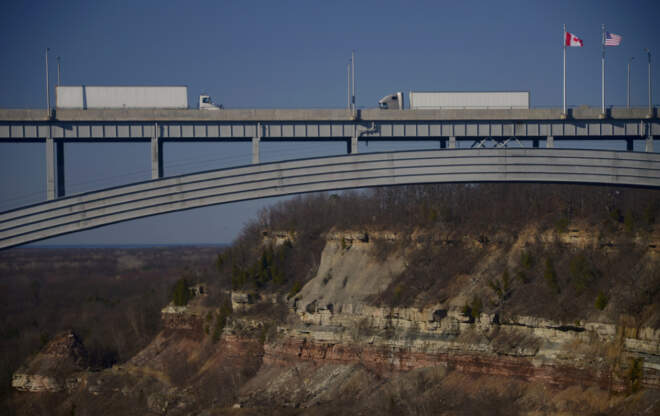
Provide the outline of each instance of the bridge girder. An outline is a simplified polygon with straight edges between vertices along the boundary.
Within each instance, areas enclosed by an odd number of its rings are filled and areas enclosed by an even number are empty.
[[[100,141],[117,142],[129,142],[150,141],[154,136],[167,141],[250,141],[256,137],[266,141],[291,140],[333,140],[342,141],[356,136],[363,140],[437,140],[455,137],[460,140],[489,137],[515,137],[528,140],[552,136],[559,140],[570,140],[609,139],[618,140],[660,135],[660,123],[659,119],[647,120],[604,119],[600,120],[395,120],[363,121],[321,120],[297,121],[217,121],[213,120],[181,121],[59,121],[0,121],[0,141],[24,142],[45,141],[48,137],[69,142],[96,142]]]

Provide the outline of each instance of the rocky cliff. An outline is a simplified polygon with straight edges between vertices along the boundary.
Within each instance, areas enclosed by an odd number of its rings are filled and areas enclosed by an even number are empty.
[[[395,253],[383,261],[373,254],[379,239],[396,240],[392,233],[337,232],[329,233],[317,273],[289,303],[297,318],[296,323],[278,327],[279,338],[264,345],[264,364],[258,375],[243,388],[241,400],[247,404],[267,403],[277,397],[286,402],[285,397],[300,396],[298,405],[308,406],[332,399],[323,388],[317,393],[313,382],[300,385],[290,373],[292,362],[308,362],[322,375],[326,366],[335,370],[335,377],[350,379],[355,364],[377,377],[388,377],[393,373],[436,368],[479,376],[495,376],[538,383],[560,389],[578,385],[613,392],[629,392],[632,386],[660,390],[660,328],[640,325],[635,317],[621,316],[616,320],[609,320],[606,315],[597,311],[589,314],[601,320],[577,320],[569,322],[533,316],[508,313],[505,308],[490,307],[496,312],[467,312],[464,306],[474,292],[495,295],[493,288],[484,290],[493,256],[502,255],[513,264],[521,249],[534,242],[549,245],[561,244],[565,250],[603,246],[612,251],[624,249],[615,243],[604,243],[587,230],[573,230],[566,233],[522,233],[508,245],[508,253],[500,253],[495,239],[491,240],[485,254],[472,268],[478,272],[471,274],[444,302],[410,307],[376,305],[369,300],[387,288],[406,267],[405,250]],[[637,239],[645,254],[646,267],[656,268],[658,259],[656,248],[648,239]],[[430,236],[440,242],[457,241],[457,236]],[[465,235],[466,242],[477,246],[484,243]],[[422,242],[429,237],[418,232],[412,239]],[[298,385],[298,393],[292,392],[292,385]]]
[[[14,388],[23,391],[67,391],[67,398],[58,408],[62,413],[75,404],[89,410],[141,414],[211,414],[234,406],[249,414],[279,407],[310,414],[348,410],[358,413],[379,409],[386,413],[432,414],[462,410],[507,409],[523,413],[538,411],[583,414],[636,409],[660,411],[660,330],[654,316],[654,306],[646,307],[643,317],[619,312],[612,301],[602,309],[594,307],[591,297],[587,308],[577,310],[582,317],[570,320],[520,313],[525,307],[514,302],[521,292],[556,296],[541,276],[536,289],[531,278],[509,283],[500,278],[502,265],[512,271],[520,267],[521,254],[533,247],[549,247],[572,258],[585,247],[615,253],[633,249],[640,252],[636,273],[655,273],[660,269],[657,232],[628,239],[623,243],[585,228],[571,227],[568,231],[536,233],[530,229],[513,236],[502,233],[488,236],[415,231],[405,235],[382,231],[334,231],[327,233],[319,263],[312,277],[298,291],[234,290],[230,294],[234,312],[230,317],[199,295],[188,306],[163,308],[164,329],[150,345],[127,362],[99,372],[86,372],[74,335],[64,335],[14,375]],[[383,302],[387,291],[395,301],[398,292],[409,291],[401,277],[413,269],[414,250],[425,250],[430,246],[460,246],[470,256],[470,272],[454,274],[436,294],[431,290],[417,290],[410,305]],[[275,233],[279,244],[297,245],[294,233]],[[529,275],[543,272],[541,267],[525,269]],[[446,258],[438,264],[462,261]],[[474,400],[485,408],[470,408]],[[269,236],[262,244],[274,244]]]
[[[12,377],[12,387],[20,391],[37,392],[59,392],[76,385],[77,381],[74,373],[86,370],[88,366],[86,351],[79,338],[73,332],[68,332],[59,335],[45,345],[41,352],[27,362]]]

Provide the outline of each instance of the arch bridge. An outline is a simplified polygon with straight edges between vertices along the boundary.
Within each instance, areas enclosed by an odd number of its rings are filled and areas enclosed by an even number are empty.
[[[478,149],[435,150],[356,154],[251,165],[158,179],[56,199],[0,214],[0,249],[7,248],[61,235],[134,219],[201,207],[246,200],[312,192],[410,184],[478,182],[541,182],[619,185],[660,188],[660,154],[618,151],[529,148],[482,148]]]
[[[42,110],[0,110],[0,143],[45,142],[47,201],[0,214],[0,249],[133,219],[216,204],[309,192],[392,185],[453,182],[541,182],[584,183],[652,187],[660,187],[660,155],[653,152],[654,138],[660,134],[660,122],[656,108],[610,108],[604,113],[599,109],[582,106],[563,114],[560,109],[393,110],[235,109],[215,111],[148,109],[57,110],[54,115]],[[151,142],[151,181],[65,197],[64,168],[64,144],[118,142]],[[163,142],[206,142],[252,142],[252,165],[163,178]],[[260,164],[259,146],[262,141],[314,142],[337,141],[346,143],[348,155]],[[372,141],[437,141],[440,150],[358,154],[358,143]],[[554,148],[555,142],[563,140],[588,140],[592,142],[624,141],[627,151],[567,150]],[[529,148],[506,148],[511,141],[531,143]],[[635,141],[644,141],[644,152],[633,152]],[[472,143],[472,149],[460,149],[465,142]],[[486,142],[495,143],[495,148],[483,148]]]

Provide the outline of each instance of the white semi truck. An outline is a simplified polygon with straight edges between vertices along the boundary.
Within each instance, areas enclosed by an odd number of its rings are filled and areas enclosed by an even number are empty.
[[[411,110],[439,109],[529,109],[529,91],[523,91],[479,92],[419,92],[411,91],[409,94],[409,105]],[[403,93],[399,92],[383,97],[379,102],[380,109],[403,109]]]
[[[188,109],[187,86],[56,86],[56,109],[141,109],[147,108],[170,109]],[[223,107],[214,104],[208,94],[202,94],[199,98],[199,110],[218,110]]]

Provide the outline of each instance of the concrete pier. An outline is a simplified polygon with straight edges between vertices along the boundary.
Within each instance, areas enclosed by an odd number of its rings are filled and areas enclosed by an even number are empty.
[[[552,136],[547,136],[546,143],[546,148],[554,148],[554,137]]]
[[[51,137],[46,138],[46,165],[47,199],[52,200],[65,195],[64,161],[64,145],[63,141],[54,139]]]
[[[456,137],[454,136],[450,136],[449,139],[449,148],[452,149],[456,149]]]
[[[159,179],[163,177],[163,144],[161,138],[160,140],[159,127],[157,123],[154,126],[154,133],[151,139],[151,151],[152,179]]]
[[[262,140],[258,137],[253,137],[252,140],[252,164],[259,164],[260,162],[260,140]]]
[[[348,140],[347,141],[347,154],[358,154],[359,152],[358,143],[358,139],[357,137],[353,137]]]

